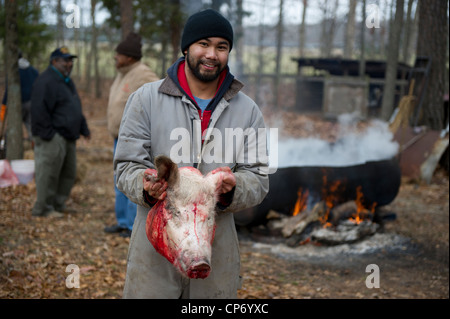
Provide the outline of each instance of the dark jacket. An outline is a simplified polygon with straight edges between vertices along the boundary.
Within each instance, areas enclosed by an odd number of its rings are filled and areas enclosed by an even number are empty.
[[[31,106],[32,132],[33,136],[38,136],[45,140],[49,140],[53,138],[54,134],[58,133],[65,138],[69,140],[77,140],[81,135],[90,136],[90,132],[88,128],[86,120],[82,113],[81,102],[74,84],[70,78],[65,78],[53,68],[50,65],[38,78],[34,83],[31,98]]]
[[[35,68],[30,65],[26,67],[21,67],[19,62],[19,73],[21,89],[21,103],[25,103],[31,100],[31,94],[32,86],[37,77],[38,77],[39,73]],[[7,80],[6,85],[5,92],[3,97],[2,104],[7,105]]]

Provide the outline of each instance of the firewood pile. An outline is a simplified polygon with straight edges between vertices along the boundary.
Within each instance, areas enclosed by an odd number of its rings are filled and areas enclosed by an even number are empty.
[[[374,234],[381,227],[380,224],[373,222],[374,213],[365,209],[361,210],[355,201],[349,201],[335,206],[330,209],[325,201],[320,201],[314,205],[311,209],[306,209],[294,216],[280,215],[271,210],[270,220],[267,226],[271,229],[271,233],[278,233],[284,238],[287,245],[292,247],[309,243],[313,243],[325,245],[334,245],[354,243]]]

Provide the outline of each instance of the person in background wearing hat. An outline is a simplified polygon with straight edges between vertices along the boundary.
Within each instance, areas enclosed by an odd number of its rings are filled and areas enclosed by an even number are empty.
[[[169,68],[165,79],[145,85],[132,94],[128,100],[122,121],[113,165],[117,175],[117,187],[139,206],[129,246],[126,277],[123,298],[237,298],[237,291],[240,286],[240,264],[239,245],[232,213],[257,205],[265,198],[269,187],[267,159],[244,163],[237,162],[238,153],[249,159],[248,147],[238,146],[233,151],[234,164],[225,159],[225,151],[217,152],[220,160],[208,161],[201,156],[206,155],[204,146],[211,143],[211,131],[219,131],[224,138],[226,129],[247,130],[266,131],[262,114],[255,102],[241,92],[243,84],[234,78],[228,67],[229,54],[233,45],[233,32],[231,24],[219,12],[209,9],[192,15],[185,24],[181,42],[182,56]],[[190,134],[182,139],[191,141],[189,145],[189,162],[178,162],[179,166],[194,166],[205,175],[216,169],[229,172],[217,188],[220,193],[217,206],[215,236],[212,247],[211,271],[206,279],[190,279],[182,276],[168,260],[157,252],[147,238],[146,229],[146,218],[151,207],[166,196],[167,182],[163,180],[149,181],[144,177],[148,168],[155,169],[154,160],[157,155],[171,156],[173,149],[179,150],[180,139],[173,138],[173,132],[179,132],[181,128]],[[265,134],[257,139],[266,140]],[[201,129],[202,134],[194,134]]]
[[[145,83],[159,80],[155,73],[147,66],[140,61],[142,57],[141,46],[141,37],[132,31],[116,48],[115,63],[118,73],[111,87],[108,104],[107,113],[108,130],[114,140],[114,151],[116,147],[120,124],[125,106],[128,99],[129,95],[135,91]],[[119,233],[120,236],[126,237],[130,237],[136,213],[137,208],[136,204],[131,201],[114,186],[115,190],[115,211],[117,223],[111,226],[105,227],[104,231],[108,233]]]
[[[73,59],[77,57],[69,53],[68,48],[64,46],[53,51],[50,57],[50,64],[46,70],[40,74],[33,85],[31,97],[31,128],[34,142],[35,172],[35,178],[37,194],[37,198],[32,211],[32,216],[46,216],[63,217],[65,212],[72,212],[65,203],[75,182],[76,174],[76,141],[82,134],[86,139],[90,139],[90,131],[82,111],[81,101],[78,95],[75,85],[69,76],[73,66]]]

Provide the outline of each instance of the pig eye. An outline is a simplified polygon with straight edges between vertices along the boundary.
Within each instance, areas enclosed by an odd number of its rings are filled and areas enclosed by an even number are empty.
[[[176,217],[179,216],[180,212],[179,210],[174,210],[172,213],[172,215]]]

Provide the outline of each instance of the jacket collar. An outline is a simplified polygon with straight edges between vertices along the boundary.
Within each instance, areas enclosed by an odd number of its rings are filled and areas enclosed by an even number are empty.
[[[66,77],[58,70],[52,65],[49,65],[50,73],[57,77],[59,79],[60,79],[67,84],[71,83],[70,82],[70,77],[68,76]]]
[[[141,61],[138,61],[134,63],[133,64],[118,68],[117,71],[123,75],[127,73],[141,64]]]

